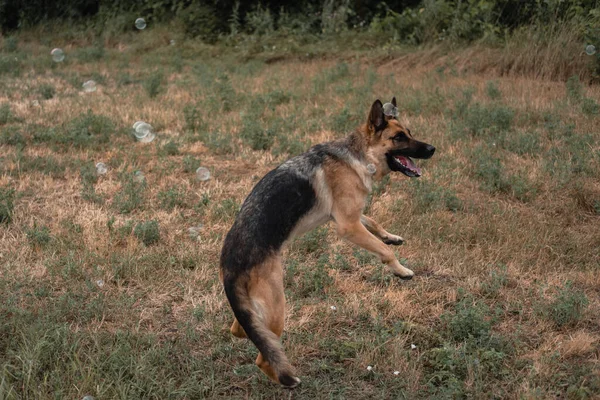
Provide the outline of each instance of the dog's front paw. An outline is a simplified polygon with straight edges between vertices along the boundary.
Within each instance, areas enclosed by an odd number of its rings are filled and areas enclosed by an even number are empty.
[[[389,235],[385,237],[383,241],[385,244],[392,245],[401,245],[404,243],[404,239],[402,237],[395,235]]]
[[[390,264],[390,268],[394,274],[404,280],[409,280],[413,278],[414,274],[414,272],[410,269],[405,267],[396,260],[396,261]]]

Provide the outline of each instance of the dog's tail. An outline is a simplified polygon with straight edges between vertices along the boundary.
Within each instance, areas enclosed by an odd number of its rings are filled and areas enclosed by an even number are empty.
[[[292,388],[298,385],[300,381],[295,375],[295,371],[286,356],[284,352],[278,336],[267,327],[260,313],[252,302],[249,295],[247,285],[239,277],[231,279],[225,279],[224,284],[225,292],[237,320],[244,330],[248,338],[253,342],[275,373],[277,379],[282,386]]]

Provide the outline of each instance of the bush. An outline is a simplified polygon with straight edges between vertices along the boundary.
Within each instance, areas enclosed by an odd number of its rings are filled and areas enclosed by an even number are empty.
[[[3,125],[9,122],[12,118],[12,116],[10,106],[8,103],[3,103],[5,104],[0,105],[0,125]]]
[[[186,207],[186,192],[184,188],[180,188],[176,186],[172,186],[168,190],[159,192],[158,196],[160,207],[168,211],[172,211],[176,207]]]
[[[164,80],[164,76],[162,71],[157,71],[149,76],[145,81],[143,85],[149,97],[152,98],[156,97],[160,92],[163,81]]]
[[[122,177],[122,183],[121,188],[114,197],[113,202],[113,207],[117,209],[119,213],[126,214],[130,213],[135,210],[141,208],[144,202],[144,198],[146,186],[146,182],[145,179],[139,179],[133,174],[124,174]]]
[[[158,221],[154,220],[149,221],[141,222],[136,225],[133,231],[134,235],[147,246],[154,244],[158,242],[160,238],[159,225]]]
[[[15,190],[12,188],[5,187],[0,189],[0,223],[9,224],[12,220],[12,218],[14,207]]]
[[[39,227],[35,223],[31,229],[27,229],[26,232],[27,237],[32,245],[37,246],[44,246],[48,244],[52,238],[50,234],[50,229],[46,226]]]
[[[569,280],[558,292],[554,300],[547,305],[546,311],[550,318],[558,327],[575,325],[578,322],[583,318],[584,312],[589,302],[587,298],[583,292],[573,287],[572,283]]]
[[[49,84],[45,84],[41,86],[40,85],[39,92],[43,99],[47,100],[53,98],[56,92],[55,87]]]

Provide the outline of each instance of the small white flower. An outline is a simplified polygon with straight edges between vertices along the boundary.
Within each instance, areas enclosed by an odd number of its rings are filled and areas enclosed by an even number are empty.
[[[331,307],[330,305],[330,309],[333,311],[336,311],[337,309],[337,307],[333,305]]]
[[[413,350],[417,348],[418,347],[414,344],[411,344],[411,349]]]
[[[373,369],[373,367],[369,365],[368,367],[367,365],[367,371],[372,371]]]
[[[400,371],[394,371],[393,374],[396,375],[396,376],[400,374]]]

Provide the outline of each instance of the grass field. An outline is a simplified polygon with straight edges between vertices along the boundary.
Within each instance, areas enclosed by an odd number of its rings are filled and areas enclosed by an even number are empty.
[[[0,399],[115,398],[337,398],[341,399],[442,398],[600,399],[600,161],[599,86],[586,86],[573,77],[567,83],[476,70],[460,52],[423,51],[375,57],[368,50],[293,57],[242,57],[243,50],[224,49],[181,40],[170,46],[168,31],[157,31],[151,40],[142,33],[103,47],[32,35],[4,41],[0,69]],[[289,157],[305,151],[310,145],[340,137],[362,123],[374,99],[389,101],[394,94],[414,136],[436,146],[436,156],[420,163],[424,177],[412,180],[397,174],[375,186],[366,212],[386,228],[408,240],[396,253],[417,275],[411,282],[398,281],[373,257],[341,240],[328,225],[297,239],[285,254],[287,317],[283,343],[303,382],[293,393],[274,386],[254,367],[255,347],[228,334],[232,316],[217,275],[221,243],[246,195],[261,176]],[[130,128],[138,119],[152,123],[158,136],[152,143],[137,143]],[[66,61],[53,64],[49,52],[54,46],[65,49]],[[213,177],[204,183],[195,180],[196,167],[207,166]],[[89,79],[96,80],[98,91],[86,94],[80,85]],[[109,166],[106,175],[96,176],[96,162]],[[146,176],[142,181],[133,174],[139,170]]]

